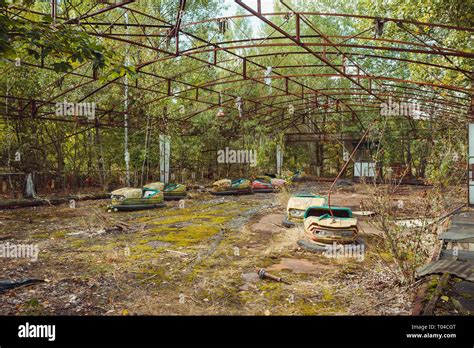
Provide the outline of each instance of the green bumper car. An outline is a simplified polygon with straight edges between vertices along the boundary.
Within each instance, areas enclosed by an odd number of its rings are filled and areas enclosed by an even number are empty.
[[[111,193],[111,204],[106,207],[109,212],[126,211],[132,211],[152,209],[158,208],[167,206],[163,203],[164,199],[164,195],[162,191],[157,189],[144,187],[143,189],[135,188],[124,188],[116,190]]]
[[[326,198],[318,195],[308,194],[299,194],[293,196],[288,200],[287,207],[286,215],[283,219],[283,225],[289,228],[297,226],[297,224],[303,223],[304,219],[304,215],[307,209],[312,206],[323,205],[326,203]]]
[[[213,188],[210,194],[217,195],[234,195],[251,194],[252,192],[251,182],[246,179],[239,179],[235,180],[223,179],[213,183]]]
[[[186,190],[187,190],[186,186],[182,184],[175,184],[169,183],[171,184],[166,184],[164,187],[164,199],[167,200],[180,200],[186,198],[187,194]]]

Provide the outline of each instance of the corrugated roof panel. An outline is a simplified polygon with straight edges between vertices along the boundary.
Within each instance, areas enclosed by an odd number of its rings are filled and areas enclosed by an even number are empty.
[[[422,277],[430,274],[445,273],[449,273],[457,276],[466,280],[474,282],[474,262],[455,260],[443,259],[436,261],[432,262],[422,267],[417,270],[417,277]]]
[[[474,211],[469,211],[467,212],[462,212],[455,215],[454,215],[452,220],[453,224],[470,225],[474,228]]]

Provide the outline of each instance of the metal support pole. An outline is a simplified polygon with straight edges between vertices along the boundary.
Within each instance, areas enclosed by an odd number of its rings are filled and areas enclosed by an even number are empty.
[[[57,0],[51,0],[51,16],[53,20],[53,23],[56,24],[57,12]]]
[[[297,41],[301,41],[300,38],[301,40],[300,31],[300,15],[298,14],[297,13],[295,17],[296,21],[296,39]]]
[[[130,184],[130,164],[129,143],[129,133],[128,135],[129,125],[128,115],[129,109],[129,92],[128,77],[126,74],[124,77],[124,156],[126,171],[126,184],[129,188]],[[125,65],[128,66],[130,65],[129,48],[131,47],[127,47],[126,51],[125,60]],[[128,10],[125,10],[124,16],[125,18],[125,23],[127,26],[126,32],[128,33],[128,25],[129,21],[128,14]]]
[[[470,207],[474,206],[474,93],[471,93],[471,104],[468,117],[469,121],[468,130],[468,163],[468,203]],[[474,80],[472,84],[474,87]]]
[[[468,126],[468,144],[469,152],[468,157],[469,155],[468,162],[468,203],[470,207],[474,206],[474,120],[472,117]]]

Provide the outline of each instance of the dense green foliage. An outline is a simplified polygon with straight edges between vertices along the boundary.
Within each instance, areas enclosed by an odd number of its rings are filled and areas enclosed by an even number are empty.
[[[202,53],[164,60],[163,51],[174,52],[174,37],[166,39],[167,29],[156,25],[175,25],[178,1],[142,0],[128,6],[140,12],[129,12],[127,27],[124,9],[115,9],[96,16],[93,22],[114,22],[113,34],[122,34],[122,41],[107,39],[111,28],[83,20],[81,25],[54,23],[51,16],[22,11],[22,6],[41,13],[49,13],[49,2],[35,1],[13,7],[0,0],[0,93],[4,102],[0,109],[0,162],[4,172],[54,172],[99,177],[103,182],[113,180],[111,174],[124,170],[124,85],[129,85],[128,121],[130,162],[134,184],[139,184],[144,171],[155,176],[159,167],[158,134],[163,133],[172,135],[172,172],[217,177],[275,171],[275,153],[277,145],[285,146],[284,166],[288,169],[303,169],[314,174],[335,175],[342,165],[342,142],[338,140],[339,134],[354,134],[355,138],[375,120],[379,120],[368,136],[374,143],[371,155],[386,166],[398,164],[408,167],[413,176],[442,181],[463,170],[466,157],[464,115],[452,116],[458,109],[447,107],[448,114],[420,100],[424,118],[401,117],[381,118],[379,108],[368,111],[363,106],[374,107],[379,101],[354,95],[343,95],[338,97],[360,103],[361,107],[354,107],[355,114],[334,112],[335,105],[324,106],[324,97],[320,96],[316,103],[309,93],[299,101],[300,87],[290,82],[291,102],[282,104],[288,97],[274,97],[285,89],[283,79],[273,78],[271,91],[262,81],[265,66],[282,66],[273,70],[283,75],[299,74],[335,74],[314,56],[297,54],[302,49],[288,46],[266,47],[266,40],[256,41],[254,47],[233,50],[243,56],[276,52],[280,54],[249,59],[249,76],[259,79],[260,83],[250,80],[224,84],[218,82],[237,79],[233,72],[241,72],[242,60],[222,50],[217,53],[220,68],[212,66],[212,53],[198,37],[216,42],[273,37],[272,43],[285,42],[268,26],[258,27],[258,20],[241,18],[229,20],[226,32],[221,30],[215,20],[193,25],[189,23],[215,18],[225,5],[215,0],[189,1],[183,17],[180,51],[185,52],[203,45]],[[441,55],[420,55],[414,52],[385,52],[376,50],[341,48],[345,52],[359,53],[349,57],[370,75],[470,88],[470,81],[467,75],[451,67],[473,72],[473,59],[452,57],[448,60]],[[387,1],[369,1],[339,2],[320,0],[294,3],[295,10],[349,13],[408,19],[472,27],[473,13],[466,8],[473,3],[461,0]],[[473,52],[469,32],[411,25],[402,28],[394,22],[385,23],[381,41],[363,41],[374,36],[374,24],[371,20],[346,17],[319,16],[311,23],[334,40],[355,35],[361,36],[359,44],[382,45],[391,40],[416,42],[420,39],[465,52]],[[237,149],[254,149],[258,151],[258,166],[217,165],[215,152],[228,146]],[[96,120],[55,116],[55,103],[64,101],[76,103],[83,101],[97,103]],[[353,86],[349,80],[341,78],[308,76],[294,79],[314,90],[332,91]],[[74,7],[59,1],[59,16],[71,19],[100,7],[91,0],[78,2]],[[328,133],[329,142],[285,143],[284,133]],[[469,102],[468,95],[448,89],[432,88],[439,97],[465,107]],[[293,16],[270,18],[289,32],[295,32]],[[431,65],[412,64],[396,60],[370,58],[371,53],[407,60],[423,60]],[[328,57],[334,64],[350,66],[333,48],[328,48]],[[321,42],[311,27],[303,24],[301,29],[308,42]],[[373,81],[373,88],[396,89],[392,80]],[[167,84],[163,77],[173,78],[180,82],[172,84],[172,96],[167,95]],[[243,98],[243,116],[235,108],[237,95]],[[256,114],[252,99],[265,97]],[[205,101],[216,103],[221,92],[222,112]],[[275,11],[288,11],[276,1]],[[202,86],[197,102],[194,86]],[[21,161],[13,161],[16,151],[21,152]],[[296,108],[295,115],[287,111],[290,103]],[[46,101],[40,105],[31,105],[33,99]],[[279,108],[279,112],[267,113],[270,106]],[[291,66],[312,65],[303,70]],[[126,40],[133,40],[140,45],[130,45]],[[6,96],[23,98],[20,102]],[[150,36],[133,36],[145,32]],[[368,87],[367,78],[360,81]],[[348,111],[342,103],[339,110]],[[21,57],[20,67],[14,63]],[[402,81],[399,85],[414,86]],[[37,115],[31,110],[38,106]],[[147,88],[146,92],[133,86]]]

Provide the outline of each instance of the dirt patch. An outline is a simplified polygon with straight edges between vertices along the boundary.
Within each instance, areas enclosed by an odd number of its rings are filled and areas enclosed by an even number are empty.
[[[312,261],[305,259],[282,258],[278,264],[275,264],[267,268],[268,271],[276,271],[289,270],[295,273],[300,274],[319,274],[324,271],[336,268],[336,265],[326,265],[313,263]]]
[[[273,233],[280,232],[283,228],[281,224],[282,219],[282,215],[280,214],[273,213],[273,214],[266,215],[260,218],[256,223],[251,226],[252,230],[256,232]]]

